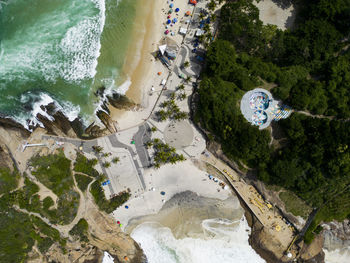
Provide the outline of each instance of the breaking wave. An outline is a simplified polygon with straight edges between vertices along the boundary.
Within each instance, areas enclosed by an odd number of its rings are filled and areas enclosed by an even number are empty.
[[[164,227],[157,223],[144,223],[136,227],[131,234],[131,237],[139,243],[147,256],[148,262],[153,263],[207,263],[241,263],[252,262],[256,263],[265,262],[250,246],[248,242],[250,231],[248,224],[244,217],[240,220],[234,221],[223,219],[207,219],[202,221],[203,238],[190,238],[176,239],[170,228]]]

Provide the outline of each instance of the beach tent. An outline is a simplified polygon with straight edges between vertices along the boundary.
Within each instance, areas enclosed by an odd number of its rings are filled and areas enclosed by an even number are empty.
[[[189,3],[195,5],[197,4],[197,1],[195,0],[189,0]]]
[[[160,46],[159,47],[159,51],[160,51],[163,56],[166,49],[167,45],[162,45]]]
[[[177,8],[176,7],[175,12],[179,12],[180,10],[181,9]]]
[[[179,30],[180,34],[186,35],[187,31],[187,29],[182,27],[181,26]]]
[[[171,22],[171,20],[169,18],[167,21],[167,24],[170,24]]]
[[[196,32],[195,36],[196,34],[196,36],[200,36],[204,34],[204,30],[198,29]]]

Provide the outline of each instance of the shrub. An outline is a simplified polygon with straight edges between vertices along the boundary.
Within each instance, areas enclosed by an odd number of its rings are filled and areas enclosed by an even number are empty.
[[[16,188],[18,184],[19,175],[17,171],[11,172],[10,169],[6,168],[0,168],[0,194],[9,192],[10,191]]]
[[[81,218],[78,222],[69,232],[70,235],[73,236],[77,237],[79,238],[81,242],[87,242],[89,241],[88,236],[88,228],[89,230],[88,222],[83,218]]]
[[[85,156],[78,152],[77,151],[77,156],[76,160],[74,164],[74,171],[83,173],[93,177],[98,177],[99,175],[98,171],[93,168],[95,167],[98,162],[98,160],[96,159],[89,159],[85,157]]]
[[[75,174],[75,179],[79,188],[82,192],[85,192],[89,184],[93,179],[91,177],[80,174]]]

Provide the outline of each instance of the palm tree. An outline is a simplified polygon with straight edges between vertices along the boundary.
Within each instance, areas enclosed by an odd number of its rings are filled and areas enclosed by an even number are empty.
[[[214,11],[216,7],[216,4],[214,0],[210,0],[212,1],[209,3],[208,2],[208,6],[207,4],[209,10]]]
[[[210,25],[206,23],[203,28],[203,29],[205,32],[209,32],[210,30]]]
[[[191,81],[191,76],[188,75],[185,79],[186,84],[187,83]]]
[[[200,35],[199,37],[198,35],[198,39],[202,44],[204,40],[204,35]]]
[[[157,130],[158,129],[154,126],[151,128],[151,132],[156,132]]]
[[[186,88],[185,87],[182,83],[180,86],[179,85],[177,89],[181,91],[182,91]]]
[[[103,165],[103,167],[108,168],[111,166],[110,162],[104,162]]]
[[[185,68],[189,67],[190,63],[189,61],[185,61],[183,65],[184,69]]]
[[[97,146],[92,146],[93,151],[97,154],[102,152],[103,148],[101,146],[95,145]]]
[[[115,164],[119,162],[121,160],[117,157],[116,157],[112,159],[112,162]]]
[[[214,22],[216,21],[216,17],[217,17],[215,13],[214,12],[211,16],[211,21]]]
[[[199,19],[202,20],[205,18],[204,12],[203,14],[202,11],[199,15]]]
[[[209,43],[211,41],[213,36],[212,36],[211,32],[208,32],[205,36],[206,39]]]
[[[145,143],[146,148],[149,148],[153,146],[153,142],[151,141],[149,141]]]

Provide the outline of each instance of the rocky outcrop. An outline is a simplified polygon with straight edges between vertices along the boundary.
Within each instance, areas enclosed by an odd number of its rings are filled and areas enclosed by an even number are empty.
[[[0,168],[4,167],[8,168],[13,169],[14,165],[14,163],[11,157],[11,154],[6,145],[0,143]]]
[[[128,110],[139,106],[130,99],[124,95],[119,94],[117,93],[113,93],[113,95],[109,96],[107,96],[109,104],[118,109],[124,109]]]
[[[118,131],[117,130],[115,126],[114,122],[111,118],[105,111],[99,110],[96,114],[97,116],[105,126],[108,130],[110,133],[114,133]]]
[[[342,222],[333,221],[331,222],[322,224],[323,229],[324,229],[322,233],[323,234],[324,242],[324,248],[328,250],[332,250],[339,249],[346,247],[350,247],[350,220],[347,219]]]

